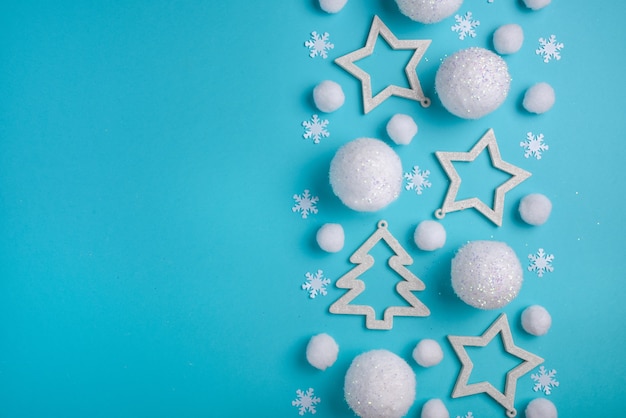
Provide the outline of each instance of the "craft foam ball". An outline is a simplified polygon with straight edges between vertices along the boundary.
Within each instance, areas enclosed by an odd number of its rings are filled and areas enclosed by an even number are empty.
[[[339,348],[334,339],[329,334],[322,333],[312,337],[309,342],[306,349],[306,357],[308,362],[314,367],[318,369],[323,370],[333,365],[337,359]]]
[[[422,409],[421,414],[421,418],[449,418],[450,416],[448,411],[443,402],[439,399],[431,399],[425,403]]]
[[[548,219],[551,213],[552,207],[551,201],[545,195],[537,193],[527,195],[521,199],[519,206],[519,214],[523,221],[531,225],[538,226],[544,224]]]
[[[357,356],[352,362],[345,376],[344,395],[349,407],[361,418],[373,418],[384,417],[393,418],[405,416],[414,402],[416,393],[416,379],[412,368],[400,357],[386,350],[373,350]]]
[[[412,353],[412,356],[419,365],[423,367],[431,367],[438,364],[442,361],[443,357],[443,352],[439,344],[435,340],[429,339],[423,339],[417,344]]]
[[[338,109],[344,104],[345,98],[344,92],[339,84],[330,80],[325,80],[318,84],[313,91],[313,97],[315,105],[320,111],[328,113],[333,112]]]
[[[461,248],[452,260],[451,271],[452,287],[459,298],[471,306],[481,309],[494,309],[503,307],[513,300],[518,294],[522,284],[523,276],[521,264],[514,251],[505,243],[493,241],[472,241]]]
[[[398,198],[400,193],[403,179],[401,160],[391,147],[378,139],[366,138],[359,138],[344,145],[337,151],[330,164],[329,178],[333,191],[345,205],[356,211],[372,212],[382,209]]]
[[[526,91],[523,100],[523,107],[529,112],[539,114],[544,113],[551,109],[555,102],[555,91],[548,83],[542,82],[534,85]]]
[[[426,220],[419,223],[414,232],[414,240],[417,247],[422,250],[427,251],[433,251],[442,247],[443,247],[446,241],[446,231],[442,224],[436,221]]]
[[[558,416],[557,410],[554,404],[550,401],[544,398],[537,398],[530,402],[525,410],[525,418],[557,418]]]
[[[494,49],[500,54],[512,54],[519,51],[523,43],[524,37],[522,26],[515,24],[507,24],[501,26],[494,32],[493,39]]]
[[[530,334],[536,336],[541,336],[547,333],[551,326],[552,320],[550,314],[544,307],[538,305],[534,305],[525,309],[522,314],[521,320],[523,329]]]
[[[401,114],[395,114],[389,121],[386,126],[386,129],[389,136],[397,145],[408,145],[417,133],[418,127],[414,120],[409,115]]]
[[[492,112],[502,104],[508,95],[511,80],[506,62],[498,55],[484,48],[473,47],[461,50],[446,58],[439,67],[435,79],[435,88],[444,107],[451,113],[459,117],[467,119],[478,119]]]
[[[320,8],[324,11],[328,13],[337,13],[343,9],[343,8],[347,2],[347,0],[319,0]]]
[[[332,223],[327,223],[320,228],[317,232],[316,237],[317,242],[321,249],[327,252],[332,253],[339,252],[343,248],[345,239],[344,230],[340,224]]]
[[[550,4],[551,0],[524,0],[525,5],[533,10],[538,10],[543,8]]]
[[[456,12],[462,4],[463,0],[395,0],[402,14],[417,22],[428,24],[438,22],[442,20]]]

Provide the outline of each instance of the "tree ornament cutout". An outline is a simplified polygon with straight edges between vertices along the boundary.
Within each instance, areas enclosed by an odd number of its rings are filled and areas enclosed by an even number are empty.
[[[425,284],[405,267],[412,264],[413,260],[400,244],[387,229],[388,225],[384,219],[378,222],[377,229],[352,255],[348,261],[358,265],[337,280],[336,287],[350,290],[330,306],[330,313],[337,314],[366,315],[366,324],[367,329],[377,329],[388,330],[393,327],[393,316],[430,316],[430,310],[413,295],[412,291],[421,291],[425,289]],[[375,261],[373,257],[367,253],[382,239],[395,254],[389,258],[388,265],[404,280],[397,283],[395,287],[398,294],[408,302],[411,306],[392,306],[385,309],[382,320],[376,318],[374,307],[367,305],[353,305],[349,303],[365,290],[365,283],[357,278],[373,266]]]
[[[432,40],[399,40],[382,21],[378,16],[375,15],[364,47],[340,57],[335,60],[336,64],[361,81],[364,111],[366,114],[375,108],[392,95],[418,101],[424,107],[430,106],[431,102],[423,93],[416,71],[416,68]],[[372,95],[371,77],[368,73],[357,66],[355,62],[373,54],[379,34],[393,50],[415,50],[405,69],[410,88],[393,85],[389,85],[376,95]]]
[[[514,406],[516,388],[518,379],[542,363],[544,359],[518,347],[514,344],[506,314],[502,313],[497,319],[480,337],[454,336],[447,336],[462,365],[461,369],[451,396],[455,398],[485,393],[491,397],[506,409],[507,417],[516,417],[517,412]],[[471,384],[467,384],[473,368],[473,364],[464,346],[485,347],[497,334],[500,334],[506,352],[523,360],[521,364],[507,372],[504,394],[498,390],[487,381]]]
[[[453,212],[470,208],[474,208],[498,226],[502,225],[505,194],[531,176],[531,173],[502,160],[493,129],[489,129],[469,152],[446,152],[436,151],[436,156],[450,180],[450,184],[441,209],[435,210],[435,217],[442,220],[447,213]],[[461,184],[461,178],[452,163],[453,161],[472,162],[486,147],[488,151],[492,166],[511,175],[510,179],[503,183],[495,189],[493,205],[493,209],[479,199],[475,197],[458,201],[455,200]]]

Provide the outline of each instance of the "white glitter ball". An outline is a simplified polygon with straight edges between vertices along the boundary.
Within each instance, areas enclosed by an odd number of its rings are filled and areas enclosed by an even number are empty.
[[[378,139],[366,138],[359,138],[344,145],[337,151],[330,164],[329,178],[333,191],[345,205],[356,211],[372,212],[382,209],[397,199],[401,191],[403,176],[401,160],[392,148]]]
[[[430,220],[426,220],[419,223],[414,232],[414,242],[418,248],[424,251],[433,251],[444,246],[446,241],[446,231],[442,224],[436,221]]]
[[[343,8],[347,2],[347,0],[319,0],[320,8],[324,11],[328,13],[337,13],[343,9]]]
[[[538,10],[543,8],[550,4],[551,0],[524,0],[525,5],[529,8],[533,10]]]
[[[390,138],[398,145],[408,145],[419,130],[417,125],[411,116],[403,114],[395,114],[389,121],[386,126],[386,130]]]
[[[448,418],[450,417],[449,413],[442,400],[434,398],[427,401],[424,405],[421,412],[421,418]]]
[[[521,263],[513,250],[505,243],[493,241],[472,241],[461,248],[452,260],[451,271],[452,287],[459,298],[469,305],[481,309],[494,309],[503,307],[513,300],[517,295],[522,285],[523,275]]]
[[[523,30],[521,26],[517,24],[508,24],[500,26],[494,33],[493,38],[494,49],[500,54],[512,54],[519,51],[523,43],[524,37]]]
[[[332,253],[338,252],[343,248],[345,239],[344,229],[340,224],[332,223],[326,223],[317,231],[316,240],[321,249],[327,252]]]
[[[394,418],[404,417],[414,402],[416,393],[416,378],[412,368],[401,358],[388,350],[373,350],[357,356],[352,362],[345,376],[344,395],[349,407],[361,418],[377,418],[381,417]]]
[[[548,219],[551,213],[552,207],[552,203],[545,195],[537,193],[533,193],[522,198],[519,205],[519,214],[523,221],[531,225],[538,226],[544,224]]]
[[[534,85],[526,91],[523,100],[523,107],[529,112],[539,114],[544,113],[551,109],[555,102],[555,91],[548,83],[542,82]]]
[[[430,339],[423,339],[417,344],[412,353],[412,356],[419,365],[423,367],[430,367],[434,366],[438,364],[442,361],[443,357],[443,352],[438,342],[434,340]]]
[[[505,100],[509,91],[511,79],[506,62],[498,55],[484,48],[473,47],[461,50],[446,58],[440,66],[436,74],[435,87],[443,106],[451,113],[459,117],[467,119],[478,119],[490,113],[499,107]]]
[[[550,329],[552,322],[549,312],[543,307],[539,305],[534,305],[525,309],[522,313],[521,320],[523,329],[530,334],[536,336],[541,336],[546,334]]]
[[[309,342],[306,349],[306,357],[308,362],[314,367],[318,369],[323,370],[333,365],[337,359],[339,348],[334,339],[329,334],[322,333],[312,337]]]
[[[344,104],[345,98],[344,92],[339,84],[330,80],[325,80],[318,84],[313,91],[313,97],[315,105],[320,111],[328,113],[333,112],[338,109]]]
[[[402,14],[417,22],[428,24],[439,22],[457,11],[463,2],[463,0],[395,0]]]
[[[525,418],[557,418],[558,414],[557,410],[555,406],[552,402],[547,399],[543,398],[536,398],[530,402],[525,410]]]

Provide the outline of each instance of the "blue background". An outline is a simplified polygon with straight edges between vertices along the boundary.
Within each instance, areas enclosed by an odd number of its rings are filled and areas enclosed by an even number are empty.
[[[502,311],[508,314],[516,344],[544,358],[546,368],[555,369],[561,385],[549,396],[564,417],[620,414],[625,394],[623,250],[625,227],[622,206],[625,117],[622,43],[626,38],[619,6],[582,0],[558,1],[535,13],[516,1],[466,1],[458,13],[472,12],[480,24],[477,37],[460,41],[451,28],[453,16],[436,25],[419,25],[401,15],[392,1],[350,1],[341,13],[327,16],[312,0],[249,3],[158,1],[144,2],[5,1],[0,8],[0,417],[299,416],[292,404],[297,389],[314,388],[321,401],[317,416],[353,416],[343,400],[343,377],[353,357],[372,348],[386,348],[405,358],[418,375],[417,398],[409,416],[416,416],[428,398],[442,397],[452,415],[501,416],[503,409],[486,395],[450,399],[460,365],[447,341],[446,335],[480,335]],[[334,281],[352,267],[347,258],[373,232],[379,219],[387,219],[390,230],[415,259],[411,269],[428,287],[417,295],[433,312],[429,318],[395,318],[393,331],[365,330],[363,317],[329,315],[328,306],[345,292],[330,285],[328,295],[312,299],[300,288],[306,272],[321,270]],[[421,129],[409,147],[395,147],[407,172],[415,165],[431,170],[432,187],[419,196],[406,190],[394,204],[375,214],[356,213],[341,205],[327,184],[328,165],[338,146],[363,135],[387,140],[384,124],[397,112],[412,114]],[[504,159],[534,174],[506,196],[503,227],[498,228],[474,210],[452,213],[442,221],[449,235],[445,247],[432,253],[419,252],[411,240],[417,222],[434,217],[449,183],[434,156],[435,151],[468,151],[487,129],[493,127]],[[477,121],[460,120],[445,111],[434,93],[434,75],[443,57],[468,46],[491,47],[491,35],[499,25],[514,22],[523,26],[526,40],[520,52],[506,58],[513,79],[508,99],[497,111]],[[399,39],[433,39],[417,71],[425,92],[434,102],[428,110],[406,99],[392,98],[363,116],[359,81],[333,64],[332,59],[363,46],[374,14],[378,14]],[[555,255],[554,271],[541,278],[528,270],[520,296],[500,311],[478,311],[456,299],[449,282],[450,259],[462,244],[479,238],[504,241],[514,248],[526,269],[528,256],[541,248]],[[346,94],[345,106],[327,117],[331,134],[316,145],[302,138],[302,122],[315,113],[310,90],[324,78],[340,82]],[[333,335],[341,347],[337,364],[322,373],[308,365],[303,354],[309,337],[321,331]],[[520,198],[533,191],[547,194],[555,205],[550,221],[541,227],[527,227],[515,213]],[[472,353],[476,376],[497,383],[514,363],[494,344]],[[524,91],[539,80],[551,83],[557,94],[556,106],[545,115],[529,115],[520,107]],[[465,194],[489,197],[501,180],[485,161],[463,172]],[[545,337],[530,337],[519,326],[520,312],[531,303],[544,305],[553,316],[553,327]],[[315,231],[325,222],[340,222],[346,230],[346,245],[339,254],[323,254],[315,244]],[[438,339],[446,354],[441,365],[425,370],[411,360],[412,347],[422,338]],[[382,53],[369,59],[375,86],[401,82],[402,67],[387,64]],[[335,46],[328,59],[310,58],[304,43],[313,31],[329,32]],[[319,213],[304,219],[292,212],[293,196],[306,189],[320,197]],[[549,149],[540,160],[524,158],[520,144],[528,131],[544,133]],[[553,34],[565,45],[561,60],[545,63],[535,53],[539,38]],[[516,402],[520,415],[529,400],[546,395],[532,391],[533,382],[528,374],[519,380]]]

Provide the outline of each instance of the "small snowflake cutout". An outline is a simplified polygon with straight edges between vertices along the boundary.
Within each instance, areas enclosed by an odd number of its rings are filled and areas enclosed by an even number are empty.
[[[430,188],[431,184],[428,178],[430,174],[430,170],[420,170],[418,166],[414,166],[410,173],[405,173],[404,177],[407,182],[405,186],[405,190],[415,190],[416,194],[421,195],[424,188]]]
[[[299,415],[303,415],[308,412],[314,415],[317,411],[315,405],[321,402],[319,397],[314,396],[314,392],[313,388],[310,388],[305,392],[299,389],[296,391],[297,397],[296,399],[292,401],[292,406],[299,407]]]
[[[305,42],[305,46],[309,48],[310,51],[309,56],[312,58],[319,56],[325,59],[328,57],[327,52],[335,47],[332,43],[328,42],[329,38],[329,34],[326,32],[320,35],[314,30],[311,34],[311,38]]]
[[[326,286],[330,283],[330,279],[324,277],[322,270],[317,270],[316,274],[312,274],[308,272],[305,274],[306,278],[306,282],[301,286],[303,290],[307,290],[310,298],[313,299],[319,294],[326,296],[327,294]]]
[[[560,51],[564,48],[564,44],[560,42],[557,42],[555,35],[551,35],[548,39],[543,38],[539,38],[540,47],[536,50],[536,54],[542,56],[544,63],[548,63],[551,59],[560,60],[561,58]]]
[[[554,268],[551,264],[554,259],[554,255],[545,253],[543,248],[539,248],[536,254],[529,254],[528,259],[530,260],[530,264],[528,267],[528,271],[535,271],[539,277],[543,277],[546,272],[553,272]]]
[[[472,412],[471,411],[466,414],[466,415],[462,416],[458,416],[455,418],[475,418]]]
[[[326,128],[328,127],[329,121],[325,119],[319,119],[318,115],[314,114],[309,121],[303,121],[302,125],[305,129],[305,133],[303,134],[303,138],[306,139],[312,138],[314,143],[314,144],[318,144],[321,138],[326,138],[330,136],[330,134]]]
[[[544,141],[544,136],[542,133],[535,135],[531,132],[527,133],[526,141],[520,142],[520,146],[525,149],[525,158],[532,156],[539,160],[542,158],[542,152],[546,151],[550,148]]]
[[[301,213],[302,219],[306,219],[310,214],[317,214],[318,212],[316,205],[319,200],[318,196],[311,196],[309,189],[303,191],[303,195],[294,194],[293,198],[296,202],[291,211]]]
[[[540,390],[544,392],[544,394],[549,395],[551,394],[552,388],[559,386],[559,382],[555,378],[557,371],[553,369],[549,371],[545,369],[544,365],[539,367],[539,373],[531,374],[531,377],[535,383],[533,390],[536,392]]]
[[[476,33],[474,29],[480,25],[480,22],[472,19],[472,12],[468,12],[463,16],[459,15],[455,15],[455,21],[457,22],[455,25],[451,26],[451,30],[458,33],[460,40],[464,40],[467,36],[471,37],[475,37]]]

